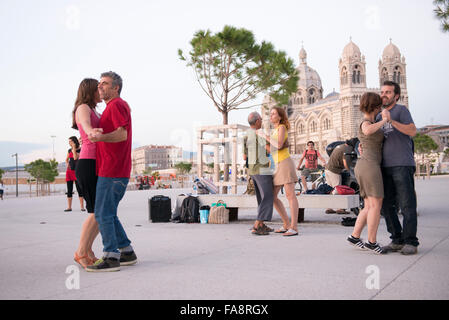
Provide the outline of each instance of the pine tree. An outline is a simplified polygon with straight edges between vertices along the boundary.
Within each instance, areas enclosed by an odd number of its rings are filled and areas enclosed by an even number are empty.
[[[180,59],[187,62],[187,66],[192,67],[203,91],[207,94],[223,117],[223,124],[228,124],[228,114],[231,110],[252,108],[261,104],[247,106],[246,103],[256,98],[259,93],[267,93],[281,105],[287,104],[290,94],[297,90],[298,75],[292,59],[288,58],[285,52],[275,50],[272,44],[264,41],[260,44],[256,43],[253,33],[243,28],[239,29],[231,26],[225,26],[221,32],[213,35],[210,30],[196,32],[190,43],[192,47],[187,59],[183,54],[182,50],[178,49]]]
[[[434,12],[437,18],[441,20],[442,27],[442,31],[445,32],[449,32],[449,0],[434,0],[433,2],[436,7],[434,10]]]
[[[269,94],[280,106],[288,103],[289,96],[297,90],[298,75],[292,59],[288,58],[285,52],[275,50],[273,44],[265,41],[258,45],[252,32],[243,28],[239,29],[231,26],[225,26],[221,32],[214,34],[209,30],[196,32],[190,43],[192,47],[187,58],[183,55],[182,49],[178,49],[178,54],[181,60],[187,62],[187,66],[191,66],[202,89],[211,100],[216,108],[223,116],[223,125],[228,125],[228,115],[231,110],[246,109],[262,105],[260,104],[247,105],[261,93]],[[229,175],[229,164],[224,165],[224,181],[228,181]],[[227,192],[228,188],[224,187],[223,192]]]

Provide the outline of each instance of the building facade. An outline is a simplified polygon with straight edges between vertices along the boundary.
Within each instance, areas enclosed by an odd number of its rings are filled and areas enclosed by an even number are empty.
[[[299,78],[297,91],[290,98],[286,109],[291,127],[289,131],[290,153],[295,154],[301,154],[306,148],[307,141],[314,141],[317,149],[323,154],[327,145],[335,141],[348,139],[357,136],[358,128],[362,118],[362,114],[359,109],[361,96],[366,92],[373,92],[380,93],[380,88],[368,88],[366,82],[366,61],[358,46],[351,40],[344,48],[338,63],[340,84],[340,92],[334,91],[323,97],[323,88],[319,74],[307,64],[307,53],[302,47],[299,54],[300,63],[297,69]],[[401,55],[400,51],[391,41],[383,50],[382,57],[378,62],[379,86],[386,80],[394,81],[400,84],[401,90],[401,96],[398,103],[409,107],[407,90],[405,57]],[[276,103],[267,95],[262,104],[263,125],[265,129],[270,127],[269,116],[269,110]]]
[[[438,150],[436,150],[440,152],[443,151],[447,148],[449,147],[449,125],[429,125],[422,128],[419,128],[418,131],[420,133],[429,135],[438,145]]]
[[[132,174],[140,174],[149,168],[154,171],[155,170],[168,169],[173,168],[175,164],[182,161],[182,148],[173,146],[167,146],[150,145],[137,148],[132,151]]]

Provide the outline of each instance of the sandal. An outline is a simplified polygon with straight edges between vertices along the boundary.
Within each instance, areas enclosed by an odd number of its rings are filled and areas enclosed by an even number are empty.
[[[262,224],[262,229],[268,232],[273,232],[274,230],[274,229],[269,227],[265,224]],[[251,231],[251,233],[255,233],[256,232],[256,228],[254,226],[250,229]]]
[[[288,230],[284,228],[284,227],[283,225],[280,229],[273,231],[276,233],[286,233]]]
[[[275,229],[271,228],[265,224],[263,224],[264,229],[268,232],[273,232],[274,230]]]
[[[287,237],[290,236],[297,236],[298,234],[298,232],[296,230],[292,229],[288,229],[288,231],[284,234],[282,235]]]
[[[81,259],[82,260],[84,259],[88,261],[88,266],[90,263],[91,259],[89,258],[87,254],[83,256],[78,256],[78,255],[75,251],[74,261],[78,263],[79,265],[85,269],[87,266],[87,265],[85,266],[81,263]]]
[[[262,226],[263,227],[258,227],[258,228],[253,230],[252,234],[255,235],[269,235],[269,232]]]

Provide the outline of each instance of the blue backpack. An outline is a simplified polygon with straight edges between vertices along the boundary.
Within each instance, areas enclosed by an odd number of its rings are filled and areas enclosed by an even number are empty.
[[[321,184],[317,189],[311,190],[307,190],[306,194],[330,194],[333,190],[333,189],[330,185],[326,184]]]

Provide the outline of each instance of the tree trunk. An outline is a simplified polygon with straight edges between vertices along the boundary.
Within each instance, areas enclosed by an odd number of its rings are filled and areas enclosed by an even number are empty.
[[[223,125],[227,125],[228,123],[228,112],[226,111],[227,112],[222,112],[223,120]]]
[[[227,162],[225,161],[223,172],[224,170],[223,177],[223,182],[228,182],[229,180],[229,164],[225,163]],[[223,124],[226,125],[228,124],[228,113],[227,111],[222,113],[223,117]],[[226,159],[226,153],[230,151],[228,149],[225,143],[224,150],[224,160],[227,160]],[[222,192],[223,194],[227,194],[228,188],[227,186],[223,186],[222,188]],[[226,138],[228,137],[228,133],[225,129],[224,133],[224,137]]]

